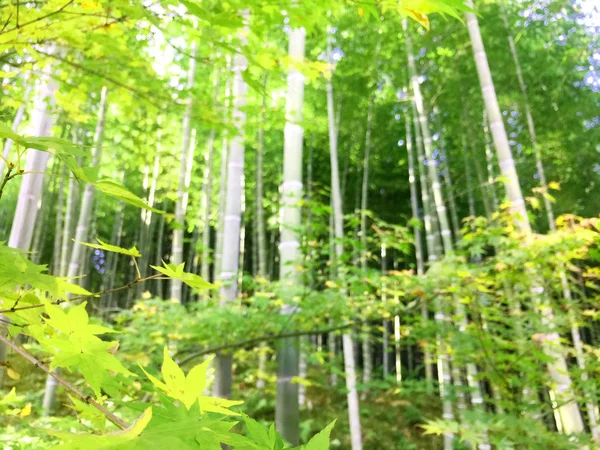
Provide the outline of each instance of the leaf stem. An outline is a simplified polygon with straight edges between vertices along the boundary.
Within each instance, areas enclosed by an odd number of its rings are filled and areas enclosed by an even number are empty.
[[[22,348],[15,344],[9,339],[1,334],[0,335],[0,340],[21,356],[26,359],[34,365],[45,372],[56,380],[56,381],[85,402],[91,406],[97,409],[111,422],[121,429],[126,429],[130,426],[124,421],[111,412],[102,405],[94,400],[91,396],[85,394],[77,388],[57,374],[50,370],[49,367],[44,364],[32,355]]]
[[[317,334],[325,334],[334,331],[346,329],[354,326],[360,321],[355,321],[323,329],[311,330],[303,330],[292,332],[260,336],[232,343],[215,346],[206,348],[177,361],[180,366],[198,357],[206,355],[220,352],[224,350],[241,348],[264,342],[273,341],[286,338]]]
[[[99,292],[86,295],[76,296],[69,299],[59,299],[49,303],[56,306],[57,305],[68,302],[71,302],[85,298],[92,297],[97,297],[105,294],[119,291],[127,289],[138,283],[149,280],[160,278],[162,277],[162,274],[156,274],[143,278],[139,278],[135,279],[124,285],[116,288],[106,290]],[[43,302],[38,304],[16,307],[14,306],[10,308],[6,309],[0,310],[0,314],[7,313],[13,313],[18,311],[39,308],[44,306]]]

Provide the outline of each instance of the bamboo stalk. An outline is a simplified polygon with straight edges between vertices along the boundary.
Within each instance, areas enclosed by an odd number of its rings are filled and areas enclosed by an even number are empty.
[[[194,148],[192,141],[192,128],[191,124],[194,99],[192,91],[195,83],[196,65],[196,56],[198,43],[194,40],[191,45],[186,87],[187,91],[186,109],[184,113],[182,131],[182,145],[180,157],[179,178],[177,192],[177,198],[175,210],[175,224],[172,241],[171,263],[175,265],[179,265],[183,262],[185,217],[187,204],[189,182],[188,182]],[[181,280],[172,279],[170,282],[170,299],[178,302],[182,302],[182,284]]]
[[[339,167],[337,149],[337,131],[335,126],[333,97],[332,72],[327,82],[327,97],[331,170],[332,197],[334,232],[335,240],[334,245],[338,263],[340,262],[343,252],[343,227],[342,200],[340,190]],[[359,408],[359,401],[356,386],[356,376],[354,346],[351,334],[345,332],[342,337],[345,372],[350,430],[352,450],[362,450],[362,439]],[[331,47],[331,33],[328,33],[328,53],[330,65],[333,66]],[[336,265],[337,272],[341,268]]]

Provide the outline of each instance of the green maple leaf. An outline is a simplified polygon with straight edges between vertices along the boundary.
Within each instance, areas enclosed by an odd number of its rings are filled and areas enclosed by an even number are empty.
[[[112,372],[134,376],[136,375],[126,369],[113,353],[118,346],[118,342],[106,342],[96,336],[100,334],[113,333],[111,329],[99,325],[89,324],[89,317],[85,308],[85,302],[73,307],[67,311],[50,303],[46,300],[41,300],[45,305],[45,311],[48,316],[45,320],[47,327],[40,326],[30,327],[30,334],[37,339],[43,348],[54,356],[50,366],[51,370],[60,367],[79,370],[93,390],[96,396],[100,396],[102,387]],[[48,337],[47,333],[48,327],[51,332]]]
[[[311,438],[309,442],[302,448],[305,450],[329,450],[330,436],[332,430],[335,425],[336,419],[327,426],[321,431]]]
[[[163,261],[163,267],[155,266],[150,266],[154,269],[172,279],[176,279],[181,281],[192,288],[198,290],[203,290],[216,287],[199,276],[195,274],[183,271],[184,263],[177,266],[173,264],[168,264]]]
[[[106,243],[98,238],[97,239],[98,244],[80,242],[80,244],[93,248],[116,253],[122,254],[133,257],[141,257],[141,255],[135,246],[134,246],[129,249],[127,249]]]
[[[80,434],[76,434],[60,432],[49,430],[48,433],[63,440],[63,442],[51,449],[72,450],[122,450],[129,449],[135,446],[135,441],[140,439],[140,436],[152,418],[152,408],[148,408],[135,422],[131,427],[123,431],[102,435]]]
[[[56,278],[45,273],[48,266],[35,264],[25,257],[23,251],[8,247],[0,243],[0,291],[5,292],[14,291],[17,287],[28,285],[36,289],[49,293],[54,296],[58,296],[60,292]]]
[[[165,345],[163,364],[161,370],[163,376],[164,382],[149,374],[144,368],[140,366],[152,383],[170,397],[180,401],[189,409],[199,400],[201,413],[210,412],[219,413],[225,415],[237,415],[239,414],[228,409],[229,407],[242,404],[243,402],[212,397],[202,395],[206,385],[206,372],[212,358],[208,359],[191,369],[187,376],[186,376],[181,368],[174,362],[169,354],[168,348]]]

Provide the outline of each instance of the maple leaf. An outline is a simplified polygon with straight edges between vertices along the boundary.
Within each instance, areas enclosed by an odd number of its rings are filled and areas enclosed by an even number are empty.
[[[54,356],[50,366],[50,370],[60,367],[79,370],[93,390],[96,396],[100,397],[102,386],[107,382],[110,372],[121,373],[125,375],[135,376],[135,374],[126,369],[113,353],[116,342],[103,341],[96,335],[111,333],[115,331],[99,325],[89,324],[89,317],[85,308],[86,301],[66,311],[43,299],[47,316],[44,320],[50,329],[40,326],[30,327],[30,333],[40,344],[43,348]]]
[[[63,440],[63,442],[51,449],[72,450],[96,450],[121,449],[132,448],[136,440],[140,439],[140,436],[152,418],[152,408],[148,408],[144,412],[135,422],[131,427],[123,431],[101,435],[67,433],[48,430],[48,433]]]
[[[170,397],[174,399],[180,400],[189,410],[196,401],[200,401],[199,402],[201,412],[213,412],[225,415],[237,415],[239,414],[228,409],[229,407],[242,404],[244,402],[211,397],[202,395],[206,386],[206,373],[212,357],[191,369],[187,376],[186,376],[181,368],[174,362],[169,354],[168,348],[165,345],[163,364],[161,370],[163,376],[164,382],[161,381],[147,372],[144,368],[140,366],[152,383]]]
[[[163,261],[163,267],[155,266],[150,265],[154,269],[172,279],[180,280],[181,281],[192,288],[198,290],[203,290],[216,287],[199,276],[195,274],[183,271],[184,263],[180,264],[181,265],[168,264]]]

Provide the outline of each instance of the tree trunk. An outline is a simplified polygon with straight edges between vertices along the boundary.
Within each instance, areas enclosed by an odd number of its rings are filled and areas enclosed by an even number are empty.
[[[256,244],[255,246],[258,260],[257,269],[257,277],[265,279],[269,277],[267,270],[266,237],[264,211],[263,175],[264,145],[264,132],[266,109],[266,101],[267,77],[265,74],[263,85],[265,92],[262,99],[261,116],[261,121],[258,132],[258,141],[256,155],[256,198],[255,223],[256,227],[255,238]],[[265,387],[264,375],[266,370],[267,354],[263,344],[259,353],[259,379],[257,382],[257,388],[261,389]]]
[[[284,148],[283,179],[281,191],[280,266],[280,278],[282,285],[282,295],[285,303],[282,314],[290,314],[295,311],[294,300],[302,281],[301,272],[298,267],[301,263],[299,228],[301,224],[303,130],[302,123],[302,113],[304,94],[304,75],[293,66],[304,61],[305,45],[305,28],[295,28],[291,31],[289,43],[289,57],[293,63],[290,67],[287,80],[286,121],[284,132]],[[299,401],[298,384],[293,382],[293,378],[299,376],[299,338],[286,338],[280,344],[280,348],[277,354],[278,366],[278,377],[276,397],[276,427],[287,441],[295,446],[299,444]]]
[[[60,276],[60,265],[63,231],[64,207],[64,198],[65,180],[68,175],[68,168],[63,164],[61,176],[58,191],[57,206],[55,224],[55,233],[53,245],[52,264],[51,262],[52,272],[55,276]]]
[[[258,140],[256,160],[257,167],[256,170],[256,214],[258,266],[258,276],[264,278],[268,277],[267,271],[266,238],[263,198],[263,170],[264,148],[264,129],[266,110],[266,94],[263,97],[261,112],[261,124],[258,131]],[[267,82],[267,76],[265,76],[263,86],[266,93]]]
[[[496,190],[494,170],[494,166],[493,155],[491,147],[489,143],[489,129],[487,123],[487,115],[484,111],[483,127],[484,133],[484,146],[486,158],[487,181],[487,185],[488,191],[491,196],[492,203],[491,207],[494,212],[498,210],[498,198]]]
[[[437,171],[435,165],[435,161],[432,156],[431,138],[418,78],[412,47],[412,40],[408,30],[408,20],[403,19],[402,24],[405,36],[411,87],[413,92],[413,111],[418,122],[415,123],[417,138],[422,137],[423,149],[427,159],[426,163],[433,193],[434,203],[440,228],[444,251],[448,254],[452,252],[452,240]],[[443,418],[452,420],[453,416],[451,401],[447,398],[451,380],[450,369],[450,357],[447,351],[446,344],[438,338],[439,355],[438,374],[440,381],[440,394],[443,404]],[[440,255],[435,245],[435,237],[427,240],[429,246],[428,250],[429,256],[434,255],[434,262]],[[423,198],[423,203],[429,203],[428,193],[429,187],[427,181],[427,175],[421,174],[422,192],[427,198]],[[446,317],[445,310],[438,306],[435,317],[441,327],[445,327]],[[453,449],[453,435],[447,432],[444,436],[444,450]],[[424,155],[419,153],[420,171],[424,173]]]
[[[213,280],[217,280],[220,276],[222,263],[223,241],[224,218],[226,213],[226,198],[228,163],[228,139],[227,130],[223,132],[220,160],[219,194],[218,221],[216,232],[215,255],[213,269]],[[224,117],[224,122],[228,124],[228,119],[229,99],[231,87],[231,81],[228,75],[225,82]]]
[[[425,167],[425,161],[421,133],[417,118],[416,108],[413,102],[412,108],[415,131],[415,140],[417,151],[421,192],[424,214],[424,222],[426,237],[425,239],[429,263],[434,263],[438,260],[440,249],[438,242],[437,227],[435,216],[431,214],[431,202],[429,196],[429,189]],[[454,418],[452,401],[449,397],[451,388],[451,380],[450,357],[447,346],[438,333],[436,337],[438,352],[437,360],[438,372],[438,380],[440,388],[440,395],[442,402],[444,419],[453,420]],[[441,307],[440,302],[435,302],[434,317],[438,327],[442,330],[445,326],[446,317],[444,312]],[[453,450],[453,434],[448,433],[444,435],[444,450]]]
[[[421,234],[421,227],[415,222],[420,221],[419,213],[418,196],[415,172],[415,161],[414,152],[412,144],[412,136],[410,115],[405,113],[406,135],[406,146],[408,158],[409,179],[411,198],[411,202],[412,218],[414,222],[413,231],[415,238],[415,244],[416,267],[417,275],[421,276],[425,274],[425,270]],[[424,353],[426,378],[429,390],[433,388],[433,368],[431,364],[432,358],[431,353],[426,346]],[[398,315],[395,318],[395,337],[397,348],[397,359],[400,360],[400,319]],[[422,301],[421,308],[421,313],[423,324],[427,323],[429,314],[427,304]]]
[[[473,189],[472,175],[471,168],[469,161],[469,155],[473,155],[469,148],[464,132],[461,136],[462,142],[462,149],[466,182],[468,202],[469,215],[473,217],[476,216],[475,199]]]
[[[527,87],[525,83],[514,39],[510,31],[504,2],[500,2],[501,15],[508,35],[508,40],[512,58],[515,65],[516,73],[522,96],[523,103],[528,129],[534,152],[536,165],[540,183],[540,187],[544,190],[543,193],[546,194],[548,187],[541,153],[541,149],[537,139],[535,124],[528,97]],[[577,363],[582,372],[582,378],[584,381],[588,378],[581,337],[575,318],[571,317],[571,333],[576,354]],[[590,430],[594,439],[598,440],[600,437],[600,433],[596,411],[597,406],[586,391],[586,398]],[[556,223],[552,204],[548,196],[543,194],[543,199],[549,228],[552,232],[556,232]],[[560,274],[561,284],[565,300],[568,305],[572,303],[572,293],[565,274],[564,268],[562,268]]]
[[[123,202],[119,201],[115,213],[115,217],[111,239],[111,244],[118,246],[122,245],[121,244],[122,231],[124,214],[124,206]],[[117,275],[118,254],[114,253],[110,253],[106,259],[105,289],[112,290],[115,286],[115,279]],[[114,304],[113,300],[115,293],[109,292],[105,301],[105,306],[109,313],[112,308]],[[160,260],[159,262],[154,265],[160,265]]]
[[[512,58],[515,65],[516,73],[522,96],[524,110],[527,122],[529,134],[534,152],[537,171],[539,176],[540,185],[543,189],[547,189],[547,182],[543,163],[541,155],[541,150],[537,140],[535,125],[528,98],[527,88],[523,76],[520,63],[516,49],[515,43],[508,23],[504,2],[500,2],[501,16],[508,35],[508,40]],[[550,199],[544,196],[543,199],[548,221],[549,227],[553,232],[556,229],[553,209]]]
[[[156,245],[156,251],[154,261],[154,265],[161,266],[164,258],[164,245],[165,223],[166,222],[164,214],[161,214],[159,219],[157,240]],[[160,278],[155,281],[155,288],[156,290],[155,295],[160,298],[165,298],[165,294],[163,286],[164,282]],[[167,203],[163,202],[163,206]]]
[[[38,211],[38,205],[41,201],[44,175],[50,153],[29,149],[27,153],[25,167],[18,196],[17,203],[8,243],[9,247],[20,249],[27,252],[30,248],[36,216]],[[47,106],[54,107],[54,93],[58,84],[50,77],[51,65],[42,76],[34,104],[34,108],[31,117],[31,126],[32,134],[36,136],[48,136],[52,126],[53,118]],[[6,360],[7,349],[5,344],[0,343],[0,361]],[[0,366],[0,388],[3,384],[5,368]],[[4,327],[0,332],[6,333],[8,329]],[[0,319],[7,320],[4,316],[0,314]]]
[[[210,242],[211,226],[210,221],[212,209],[213,165],[216,132],[213,127],[210,132],[204,175],[203,200],[203,222],[202,243],[201,266],[201,275],[206,281],[210,280]],[[215,73],[213,106],[216,112],[218,104],[218,96],[220,84],[220,70]]]
[[[454,189],[451,176],[451,171],[448,156],[446,149],[444,136],[443,125],[440,116],[441,115],[437,107],[434,107],[434,113],[437,120],[437,124],[439,136],[440,159],[443,161],[443,165],[444,173],[443,177],[446,188],[447,195],[450,208],[450,216],[452,224],[452,229],[454,233],[455,240],[458,240],[460,233],[460,224],[455,198]]]
[[[497,99],[491,74],[476,15],[470,11],[465,14],[481,88],[502,175],[506,179],[505,187],[511,206],[511,211],[517,215],[516,225],[523,234],[531,234],[531,229],[512,155]],[[579,407],[573,399],[572,382],[569,375],[566,361],[560,350],[559,340],[548,336],[553,342],[544,345],[544,351],[555,361],[548,365],[551,378],[556,385],[555,395],[558,406],[558,411],[565,434],[578,433],[584,431],[583,421]],[[541,306],[540,299],[544,289],[534,284],[532,292],[536,306]],[[548,324],[554,323],[554,314],[550,308],[544,308],[543,315]],[[472,0],[467,0],[466,5],[474,9]]]
[[[470,144],[467,149],[468,156],[473,162],[474,167],[477,180],[477,184],[480,188],[480,190],[482,197],[482,201],[486,217],[491,217],[492,209],[490,205],[490,201],[491,193],[489,189],[487,189],[488,185],[485,179],[481,165],[478,158],[477,151],[476,153],[477,148],[474,137],[471,137]]]
[[[193,41],[191,46],[186,88],[188,97],[186,103],[186,108],[183,119],[182,146],[180,160],[179,180],[178,184],[177,195],[172,243],[172,250],[170,262],[175,265],[180,265],[183,261],[183,253],[185,225],[185,217],[187,205],[188,191],[187,175],[189,171],[190,155],[194,153],[191,143],[191,137],[192,133],[191,122],[193,106],[193,95],[192,91],[195,82],[197,41]],[[170,299],[180,303],[182,300],[182,281],[173,279],[170,282]]]
[[[141,214],[142,223],[141,224],[141,232],[139,244],[139,250],[142,256],[139,259],[139,269],[142,279],[148,275],[148,264],[150,260],[150,255],[153,244],[152,240],[153,234],[153,214],[151,210],[147,209],[142,209]],[[155,154],[151,178],[150,182],[145,182],[148,187],[147,203],[150,207],[154,207],[158,179],[160,167],[160,142]],[[145,282],[139,282],[136,287],[137,298],[140,298],[146,284]],[[149,175],[146,174],[146,181]]]
[[[95,189],[92,184],[87,184],[84,190],[80,206],[78,219],[74,242],[71,251],[67,275],[70,279],[78,276],[80,272],[80,266],[84,252],[84,246],[80,243],[88,241],[88,232],[91,220]],[[98,121],[96,127],[92,151],[91,167],[95,167],[100,163],[101,159],[102,146],[104,133],[105,120],[107,105],[107,88],[103,87],[102,89],[98,115]]]
[[[371,145],[371,138],[372,122],[374,103],[374,97],[372,94],[369,104],[367,116],[367,126],[365,136],[365,149],[363,165],[363,175],[361,193],[360,230],[360,241],[361,243],[360,256],[361,269],[363,277],[366,277],[367,267],[367,218],[368,196],[368,187],[369,165]],[[363,371],[363,383],[367,385],[371,381],[373,366],[373,358],[368,325],[364,327],[362,339]],[[363,397],[366,395],[367,389],[364,390]]]
[[[46,240],[46,234],[48,230],[48,222],[56,200],[56,183],[60,163],[57,158],[51,156],[50,161],[51,169],[49,178],[46,176],[43,184],[43,192],[46,193],[46,199],[39,206],[31,247],[31,261],[39,265],[43,258],[44,244]]]
[[[244,174],[244,163],[245,141],[244,128],[246,120],[246,115],[243,109],[246,104],[247,86],[243,78],[243,73],[247,66],[247,60],[241,52],[234,56],[233,71],[233,107],[232,116],[237,135],[230,139],[226,196],[222,250],[223,252],[219,278],[222,284],[220,290],[221,303],[234,301],[238,293],[238,271],[240,248],[241,226],[242,179]],[[233,359],[231,355],[220,353],[215,360],[215,375],[214,394],[219,397],[226,398],[231,397]],[[247,24],[249,16],[249,10],[244,10],[240,13],[246,24],[243,31],[240,35],[241,45],[246,46]]]
[[[91,219],[95,188],[92,184],[87,184],[84,191],[80,207],[80,211],[74,241],[70,255],[70,260],[67,273],[67,276],[72,279],[80,275],[81,262],[83,262],[86,248],[80,243],[88,241],[88,231]],[[107,103],[107,87],[102,87],[98,116],[94,139],[92,153],[91,166],[94,167],[100,163],[102,149]],[[46,382],[46,386],[42,406],[44,414],[48,414],[54,409],[57,388],[56,381],[52,376],[48,375]],[[76,283],[81,285],[81,279]]]
[[[68,271],[69,255],[71,254],[72,242],[71,238],[72,238],[74,230],[75,207],[79,202],[79,185],[77,179],[69,172],[69,180],[67,198],[65,208],[65,213],[64,226],[62,232],[62,238],[60,256],[60,266],[59,273],[62,277],[66,276]],[[77,136],[78,130],[75,130],[73,134],[73,142],[77,145]]]
[[[337,133],[334,118],[333,89],[331,75],[327,83],[327,97],[331,169],[332,201],[333,208],[335,240],[335,249],[338,263],[340,262],[343,252],[343,218],[337,149]],[[356,377],[354,347],[351,335],[347,332],[342,336],[345,372],[349,420],[352,450],[362,450],[362,438],[359,407],[359,401],[356,386]],[[333,65],[331,57],[331,34],[328,34],[328,47],[329,63]],[[339,263],[335,268],[340,271]]]

